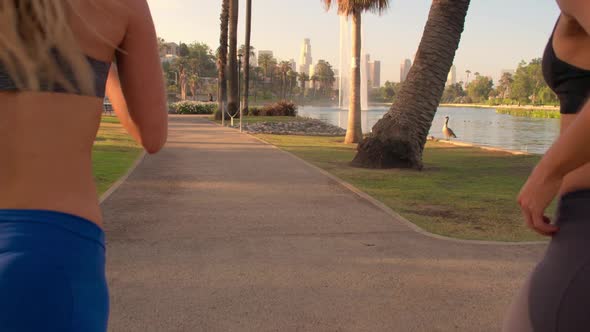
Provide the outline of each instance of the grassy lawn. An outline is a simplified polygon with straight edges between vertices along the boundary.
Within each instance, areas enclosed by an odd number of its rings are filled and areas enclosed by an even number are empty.
[[[264,122],[286,122],[301,121],[306,119],[301,117],[278,116],[245,116],[243,119],[243,124],[252,124]],[[234,125],[239,125],[239,119],[234,119]],[[226,124],[229,124],[231,120],[226,118]],[[221,123],[220,119],[219,121],[214,122]]]
[[[348,165],[355,153],[355,146],[342,144],[342,138],[274,135],[257,135],[262,139],[296,155],[303,159],[324,169],[371,195],[422,228],[433,233],[463,239],[510,241],[525,241],[542,239],[524,226],[515,197],[540,156],[516,156],[501,152],[493,152],[471,147],[459,147],[443,143],[428,142],[424,157],[425,170],[421,172],[409,170],[370,170],[353,168]]]
[[[120,124],[116,117],[111,117],[103,116],[97,138],[94,145],[93,154],[93,164],[94,176],[96,180],[99,194],[103,193],[126,172],[133,163],[139,156],[142,150],[138,144],[129,136]]]

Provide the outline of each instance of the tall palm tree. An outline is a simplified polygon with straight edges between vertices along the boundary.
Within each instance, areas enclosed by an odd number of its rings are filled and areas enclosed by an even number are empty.
[[[298,79],[300,83],[300,89],[301,89],[300,93],[300,97],[303,98],[305,95],[305,90],[306,82],[310,81],[309,80],[309,75],[304,72],[300,72],[302,73],[299,73]]]
[[[358,152],[352,163],[356,166],[371,168],[410,168],[423,169],[422,154],[429,131],[443,93],[445,83],[463,32],[466,14],[471,0],[433,0],[429,15],[415,61],[402,88],[390,110],[373,128],[372,134],[358,146]]]
[[[197,90],[199,81],[199,77],[197,73],[196,72],[189,75],[188,76],[188,80],[187,78],[189,88],[191,92],[193,99],[193,100],[197,100]]]
[[[229,0],[229,44],[228,67],[229,92],[228,105],[228,111],[230,115],[235,115],[239,112],[238,88],[239,90],[237,55],[237,37],[238,27],[239,5],[239,0]]]
[[[272,56],[269,54],[261,54],[258,59],[258,64],[263,70],[263,74],[265,78],[268,77],[269,68],[273,65],[274,60]]]
[[[310,77],[310,81],[312,82],[313,98],[317,97],[316,96],[316,89],[317,91],[316,85],[319,80],[319,78],[317,74],[315,74]],[[359,113],[360,115],[360,112]]]
[[[469,70],[466,70],[467,79],[466,80],[465,85],[466,87],[469,83],[470,74],[473,73],[468,69]]]
[[[249,90],[250,76],[250,57],[253,53],[251,46],[251,32],[252,4],[252,0],[246,0],[246,21],[245,44],[245,52],[241,53],[244,55],[244,83],[243,104],[243,108],[247,115],[248,107]]]
[[[280,71],[282,84],[281,89],[281,98],[284,99],[286,98],[287,86],[287,80],[288,72],[292,69],[291,67],[291,63],[288,61],[282,61],[279,65],[279,69]]]
[[[375,12],[380,14],[389,7],[389,0],[320,0],[324,3],[327,10],[334,5],[338,7],[338,13],[347,17],[352,17],[352,24],[353,28],[352,41],[353,60],[352,67],[348,125],[345,139],[345,143],[357,143],[361,141],[363,137],[361,123],[361,101],[360,97],[361,81],[360,59],[361,57],[361,14],[366,11]]]
[[[222,0],[222,8],[220,16],[220,45],[218,51],[217,68],[218,66],[218,114],[220,120],[224,111],[224,106],[227,100],[227,92],[226,69],[227,63],[228,41],[229,8],[229,0]]]

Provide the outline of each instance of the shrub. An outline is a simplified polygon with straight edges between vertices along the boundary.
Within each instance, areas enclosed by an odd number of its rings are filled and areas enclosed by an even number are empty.
[[[251,116],[260,116],[261,112],[261,109],[257,107],[250,107],[248,111],[248,115]]]
[[[204,103],[192,101],[182,101],[180,102],[173,103],[169,105],[169,112],[175,114],[214,114],[217,109],[217,105],[213,103]]]
[[[258,116],[290,116],[295,117],[297,114],[297,107],[294,103],[286,101],[279,101],[279,102],[272,104],[267,105],[258,110],[258,109],[254,112],[258,112]]]

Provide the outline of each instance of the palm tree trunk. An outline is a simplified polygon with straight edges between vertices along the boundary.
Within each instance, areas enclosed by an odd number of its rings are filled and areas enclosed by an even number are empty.
[[[417,54],[415,62],[411,69],[402,89],[388,113],[374,126],[372,134],[359,145],[357,154],[352,163],[355,166],[371,168],[410,168],[423,169],[422,155],[429,131],[442,95],[447,77],[460,41],[470,0],[433,0],[429,16]]]
[[[231,116],[237,114],[239,106],[238,93],[239,84],[238,79],[237,49],[238,16],[239,14],[239,0],[229,0],[229,44],[228,67],[229,93],[228,104],[228,111]]]
[[[221,120],[223,109],[227,101],[227,86],[226,73],[228,45],[228,34],[229,12],[229,0],[222,0],[222,9],[220,17],[220,44],[217,64],[218,70],[218,110],[221,110],[217,113],[218,120]]]
[[[244,67],[244,85],[243,104],[243,108],[246,114],[248,110],[249,86],[250,74],[250,58],[251,38],[251,34],[252,0],[246,0],[246,25],[245,46],[246,52],[244,55],[245,66]]]
[[[360,94],[361,82],[360,60],[361,52],[361,11],[355,11],[352,18],[353,19],[352,24],[353,34],[352,38],[353,60],[351,78],[351,89],[349,105],[348,125],[344,143],[348,144],[361,142],[362,138]]]

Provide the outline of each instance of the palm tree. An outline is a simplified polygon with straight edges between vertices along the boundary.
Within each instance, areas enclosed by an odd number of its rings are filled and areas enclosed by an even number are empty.
[[[291,67],[291,63],[288,61],[281,61],[280,65],[279,63],[279,68],[281,76],[282,85],[281,92],[281,98],[284,99],[286,98],[287,86],[287,76],[288,72],[292,69]]]
[[[196,100],[197,94],[197,90],[199,79],[199,77],[197,73],[193,73],[188,76],[188,83],[191,93],[193,97],[193,100]]]
[[[318,75],[315,74],[310,77],[310,81],[312,81],[313,98],[317,97],[316,96],[316,84],[319,80],[319,79]]]
[[[471,72],[470,70],[466,70],[466,72],[467,78],[465,83],[465,87],[469,84],[469,80]]]
[[[297,84],[298,73],[291,69],[290,69],[288,73],[287,73],[289,84],[289,98],[292,99],[294,85],[295,87]]]
[[[441,98],[447,77],[460,41],[470,0],[433,0],[429,15],[415,61],[401,90],[388,113],[374,126],[371,135],[359,145],[357,154],[352,163],[356,166],[371,168],[410,168],[423,169],[422,155],[426,140]]]
[[[237,53],[237,33],[238,27],[239,5],[239,0],[229,0],[229,54],[228,65],[229,69],[228,71],[229,87],[228,110],[230,116],[234,116],[238,113],[239,109],[238,91],[239,87],[238,76]]]
[[[246,23],[245,44],[245,48],[241,54],[245,55],[244,56],[244,83],[243,104],[243,108],[247,115],[248,109],[249,88],[250,78],[250,56],[254,54],[251,45],[251,34],[252,4],[252,0],[246,0]]]
[[[361,52],[361,13],[368,11],[375,12],[380,14],[389,7],[389,0],[320,0],[325,4],[327,11],[333,4],[337,5],[339,15],[343,15],[347,17],[352,17],[352,21],[354,33],[352,35],[353,61],[352,65],[351,84],[349,114],[348,126],[345,139],[345,143],[357,143],[361,141],[363,137],[361,123],[361,102],[360,98],[361,78],[360,64]]]
[[[303,98],[305,94],[305,90],[306,82],[310,81],[309,80],[309,76],[304,72],[300,72],[298,77],[299,83],[300,81],[301,90],[300,94],[302,98]]]
[[[217,62],[218,72],[218,114],[220,120],[224,112],[224,106],[227,100],[227,89],[226,72],[228,45],[228,35],[229,13],[229,0],[222,0],[222,9],[220,17],[220,45],[218,51],[218,58]]]
[[[268,72],[269,68],[273,65],[274,60],[272,56],[269,54],[261,54],[258,59],[258,64],[263,70],[263,74],[265,78],[268,77]]]

